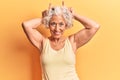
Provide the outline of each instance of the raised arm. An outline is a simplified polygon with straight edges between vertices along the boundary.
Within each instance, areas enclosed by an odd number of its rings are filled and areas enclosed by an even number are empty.
[[[74,12],[73,12],[72,8],[71,11],[73,15],[74,19],[81,23],[84,27],[84,28],[73,35],[72,36],[74,39],[75,44],[76,42],[76,49],[80,47],[89,41],[95,34],[98,30],[100,26],[99,25],[99,24],[92,20],[86,17],[79,15]]]
[[[23,29],[27,36],[27,37],[32,44],[40,50],[41,50],[43,38],[44,38],[39,31],[36,30],[36,29],[41,23],[41,18],[37,18],[30,20],[26,21],[25,20],[22,24]]]

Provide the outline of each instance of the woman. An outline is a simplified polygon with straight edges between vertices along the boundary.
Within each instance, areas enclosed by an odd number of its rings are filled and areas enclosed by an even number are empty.
[[[42,18],[38,18],[26,21],[22,23],[23,28],[28,38],[33,45],[39,49],[41,54],[43,75],[42,80],[79,80],[75,70],[75,56],[76,50],[88,42],[94,35],[98,30],[99,28],[99,24],[98,24],[92,20],[89,19],[74,12],[75,11],[71,8],[66,8],[63,3],[63,5],[60,7],[51,7],[51,5],[50,5],[48,10],[43,11],[43,13]],[[84,28],[76,33],[66,37],[63,36],[64,31],[69,28],[72,27],[72,19],[74,19],[81,23],[84,27]],[[41,24],[45,24],[44,25],[49,28],[51,35],[50,37],[45,37],[35,29]]]

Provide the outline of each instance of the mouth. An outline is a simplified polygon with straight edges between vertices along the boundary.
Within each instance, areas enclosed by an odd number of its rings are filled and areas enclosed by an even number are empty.
[[[52,32],[56,35],[60,35],[62,33],[60,32]]]

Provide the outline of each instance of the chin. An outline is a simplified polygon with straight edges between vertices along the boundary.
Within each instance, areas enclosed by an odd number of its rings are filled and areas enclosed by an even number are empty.
[[[54,35],[53,37],[57,39],[62,37],[60,36],[62,35]]]
[[[61,37],[59,36],[54,36],[54,38],[59,39]]]

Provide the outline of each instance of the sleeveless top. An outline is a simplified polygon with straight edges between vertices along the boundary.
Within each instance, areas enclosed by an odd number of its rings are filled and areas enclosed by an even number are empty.
[[[72,48],[71,44],[68,38],[66,40],[63,48],[59,50],[55,50],[51,47],[49,39],[48,38],[44,41],[46,42],[44,43],[41,57],[42,61],[41,59],[42,63],[42,80],[79,80],[79,79],[76,72],[75,67],[75,63],[76,63],[75,59],[75,55]]]

